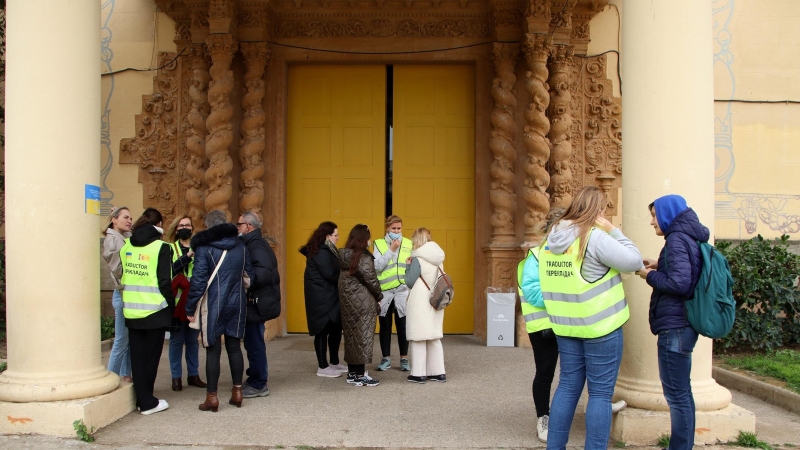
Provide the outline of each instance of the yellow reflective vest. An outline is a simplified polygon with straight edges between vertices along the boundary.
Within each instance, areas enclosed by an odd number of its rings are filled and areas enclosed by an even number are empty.
[[[580,272],[582,262],[577,259],[580,248],[580,239],[576,239],[564,254],[557,255],[551,252],[546,242],[539,256],[540,278],[544,302],[555,334],[559,336],[590,339],[604,336],[614,331],[625,323],[630,315],[623,287],[621,274],[611,267],[606,275],[594,282],[585,281]]]
[[[405,274],[408,266],[405,261],[411,257],[412,241],[403,237],[401,243],[401,245],[398,249],[398,256],[390,261],[386,268],[378,275],[378,279],[383,292],[397,287],[405,283]],[[384,238],[375,240],[374,244],[376,249],[383,255],[389,248]]]
[[[157,272],[158,257],[163,241],[157,240],[143,247],[137,247],[130,244],[130,239],[126,239],[125,244],[120,250],[120,257],[122,269],[121,283],[123,287],[122,296],[124,317],[128,319],[140,319],[146,317],[167,307],[167,301],[161,293],[158,285]]]
[[[172,263],[176,262],[183,254],[180,245],[178,241],[171,243],[173,253]],[[194,260],[192,259],[189,264],[186,273],[187,278],[191,279],[193,271],[194,264]],[[181,296],[179,293],[177,297]],[[173,278],[176,274],[173,274]]]
[[[538,260],[537,255],[541,247],[534,247],[529,250],[526,258],[519,262],[517,270],[518,294],[520,299],[521,311],[526,323],[526,329],[527,333],[534,333],[551,327],[549,316],[545,308],[539,308],[534,306],[527,302],[521,289],[522,278],[524,265],[528,258],[534,258]]]

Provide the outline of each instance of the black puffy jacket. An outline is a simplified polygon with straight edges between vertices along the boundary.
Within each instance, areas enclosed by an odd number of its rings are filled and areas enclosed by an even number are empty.
[[[664,232],[665,244],[658,258],[658,269],[649,273],[646,281],[653,289],[650,302],[649,319],[651,333],[656,334],[665,330],[683,328],[688,325],[684,302],[693,298],[695,287],[698,281],[702,264],[702,259],[697,241],[707,242],[710,236],[708,228],[701,224],[697,215],[690,207],[679,213]]]
[[[307,245],[298,250],[307,258],[304,276],[304,292],[308,331],[310,335],[318,335],[329,322],[340,323],[341,319],[338,284],[340,269],[340,263],[338,255],[325,242],[319,246],[317,252],[309,258]]]
[[[263,320],[269,317],[277,317],[280,313],[280,302],[281,298],[280,285],[280,278],[277,259],[273,250],[263,237],[261,229],[257,228],[252,231],[241,236],[242,242],[246,245],[254,275],[248,293],[250,299],[258,299],[258,306],[249,304],[248,322],[260,315]]]

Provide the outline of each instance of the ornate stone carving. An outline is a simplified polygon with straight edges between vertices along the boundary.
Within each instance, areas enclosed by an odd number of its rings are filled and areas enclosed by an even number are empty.
[[[550,77],[548,81],[550,89],[550,103],[548,109],[551,125],[549,135],[552,151],[549,159],[551,203],[552,207],[567,208],[572,201],[571,186],[573,179],[570,163],[572,152],[572,142],[569,137],[572,125],[570,79],[570,69],[569,65],[572,58],[573,51],[571,47],[558,45],[552,47],[550,63]]]
[[[191,31],[188,25],[176,23],[175,26],[175,35],[174,40],[176,41],[191,40]]]
[[[489,146],[495,158],[491,166],[492,181],[490,187],[490,197],[494,210],[490,221],[493,228],[491,244],[516,244],[513,220],[516,208],[516,203],[514,166],[516,162],[517,154],[514,146],[516,125],[514,119],[514,113],[517,103],[514,93],[516,78],[514,71],[519,53],[519,44],[510,44],[494,43],[492,58],[496,76],[493,80],[492,91],[494,105],[491,115],[493,129],[490,137]]]
[[[527,158],[523,166],[526,176],[524,182],[524,197],[526,204],[526,211],[524,218],[526,243],[532,243],[538,239],[536,225],[544,219],[550,208],[547,191],[551,177],[545,167],[550,155],[550,145],[546,136],[550,129],[550,123],[546,116],[546,110],[550,102],[547,81],[548,77],[547,60],[551,45],[550,35],[528,33],[525,38],[523,49],[528,67],[525,84],[531,102],[525,112],[526,124],[524,128],[523,141],[526,148]]]
[[[199,11],[192,11],[190,14],[191,28],[205,28],[209,26],[208,20],[208,16],[207,12]]]
[[[242,169],[240,177],[239,212],[251,211],[260,213],[264,197],[264,188],[262,179],[265,171],[262,159],[262,153],[265,147],[265,123],[266,115],[261,105],[265,92],[264,72],[269,61],[270,51],[264,41],[257,43],[242,43],[240,47],[245,59],[246,71],[244,78],[245,87],[241,103],[245,111],[240,126],[241,136],[239,157]]]
[[[208,15],[209,19],[227,19],[235,17],[235,9],[236,5],[234,0],[209,0],[209,4]]]
[[[549,33],[549,23],[551,19],[551,0],[527,0],[527,2],[525,14],[527,22],[527,33]]]
[[[455,20],[433,21],[377,19],[373,20],[286,20],[280,21],[275,25],[274,36],[281,38],[319,37],[489,37],[491,33],[491,27],[488,21],[468,20]]]
[[[176,53],[160,52],[158,56],[158,66],[163,66],[154,78],[154,94],[143,96],[142,114],[136,115],[136,137],[120,140],[120,163],[139,164],[139,180],[143,185],[145,207],[154,207],[161,212],[166,223],[175,215],[179,185],[178,175],[176,170],[179,112],[179,74]]]
[[[268,26],[269,20],[269,15],[267,11],[262,9],[257,10],[246,10],[240,11],[238,18],[238,25],[242,27],[264,28],[264,27]]]
[[[228,149],[233,140],[231,118],[233,114],[233,108],[230,101],[230,93],[233,88],[233,73],[230,69],[231,62],[237,47],[237,43],[230,34],[210,34],[206,41],[207,47],[213,64],[210,69],[211,81],[208,92],[208,98],[211,109],[206,121],[208,132],[208,137],[206,141],[206,155],[209,161],[209,166],[205,173],[208,188],[205,193],[205,211],[218,210],[224,211],[230,220],[230,213],[228,207],[228,202],[232,194],[231,180],[232,160],[228,153]]]
[[[194,44],[188,60],[190,71],[188,90],[190,105],[186,118],[186,122],[189,128],[185,144],[187,157],[186,165],[184,170],[186,174],[185,187],[186,191],[187,213],[192,219],[195,229],[201,230],[205,213],[205,170],[207,161],[206,154],[206,137],[208,133],[206,126],[206,120],[209,114],[208,94],[207,89],[210,78],[207,61],[207,54],[202,44]]]
[[[590,26],[588,21],[582,21],[574,24],[572,28],[572,32],[571,37],[573,39],[590,39]]]
[[[570,65],[571,77],[571,109],[575,115],[570,133],[573,148],[584,150],[571,152],[570,167],[573,178],[570,184],[570,193],[573,194],[583,186],[592,185],[600,187],[608,196],[607,217],[618,215],[617,192],[621,186],[622,162],[621,99],[614,96],[611,82],[606,76],[606,55],[590,58],[573,58]]]
[[[518,27],[522,22],[524,16],[522,12],[518,10],[514,9],[503,9],[495,11],[494,16],[495,22],[494,20],[495,27]]]

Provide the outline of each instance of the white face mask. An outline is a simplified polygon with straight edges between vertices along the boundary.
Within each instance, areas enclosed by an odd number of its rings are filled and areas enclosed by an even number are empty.
[[[162,235],[164,234],[164,230],[161,228],[157,226],[154,226],[155,229]]]

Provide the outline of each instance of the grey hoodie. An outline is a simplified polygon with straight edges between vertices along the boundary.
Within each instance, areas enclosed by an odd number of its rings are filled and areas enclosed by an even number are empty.
[[[581,267],[581,274],[586,281],[593,282],[601,278],[608,272],[608,268],[614,268],[621,272],[634,272],[643,267],[642,257],[636,246],[617,228],[608,233],[594,227],[591,232],[586,252]],[[578,228],[574,226],[572,221],[566,220],[557,223],[548,235],[547,244],[552,252],[556,254],[563,254],[578,237]]]

